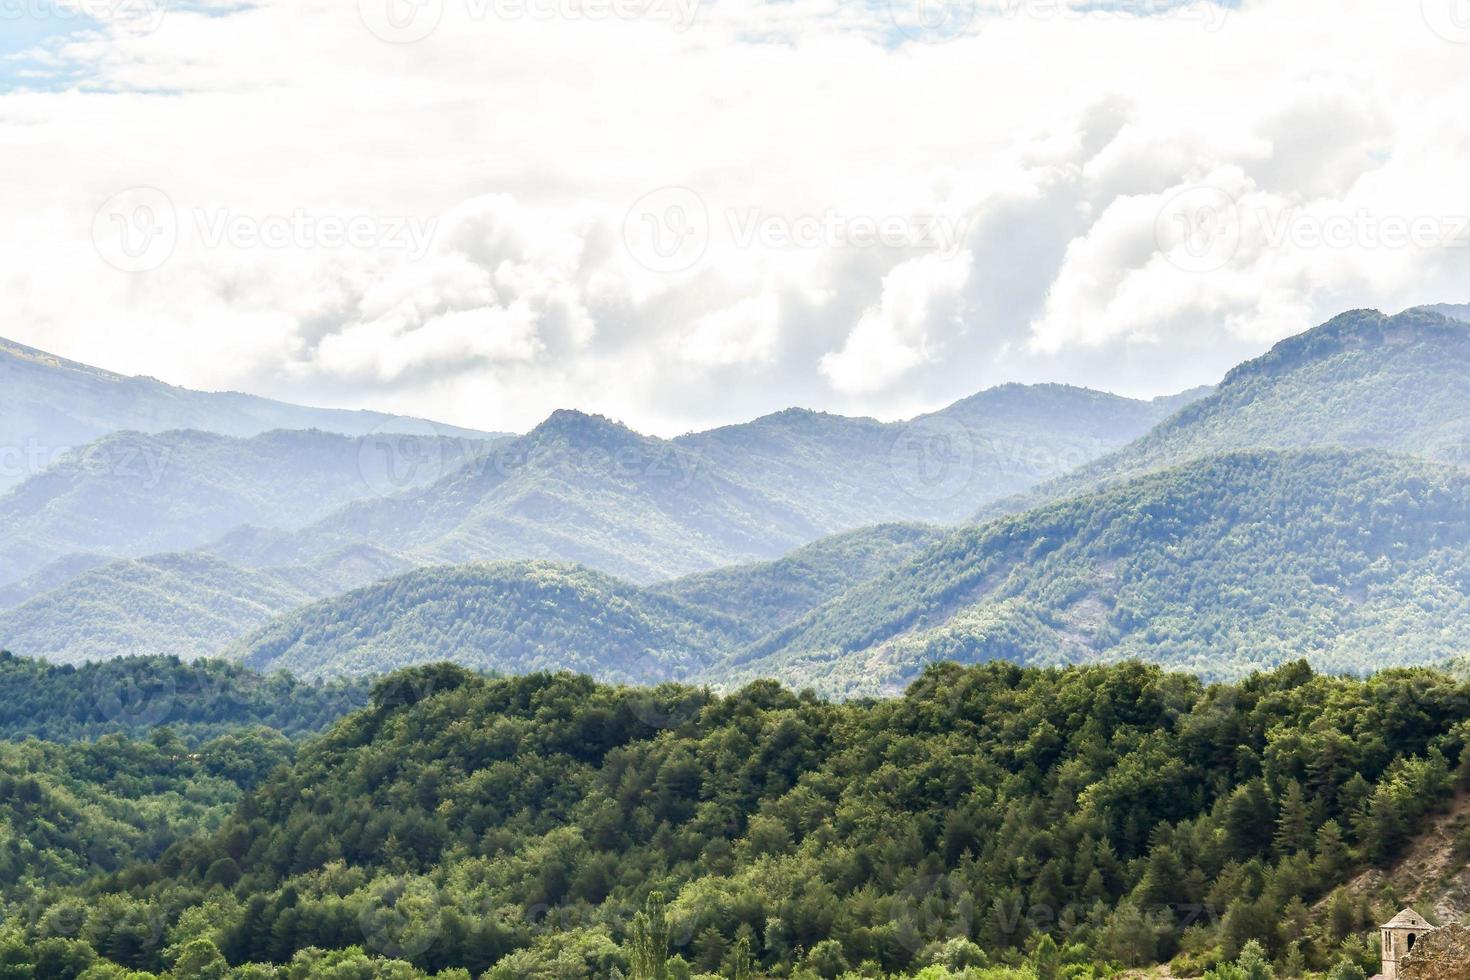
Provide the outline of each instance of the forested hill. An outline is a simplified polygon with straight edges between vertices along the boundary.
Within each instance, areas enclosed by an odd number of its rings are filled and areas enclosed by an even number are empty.
[[[734,567],[645,588],[581,567],[544,562],[498,562],[423,569],[315,603],[259,628],[227,653],[260,669],[285,669],[307,677],[379,673],[444,659],[486,672],[519,673],[550,669],[570,669],[615,682],[652,683],[705,676],[718,665],[721,657],[788,623],[850,587],[912,557],[945,536],[942,530],[923,525],[885,525],[826,539],[776,562]]]
[[[722,670],[724,680],[772,676],[791,684],[847,694],[894,693],[931,660],[984,661],[998,658],[1042,664],[1136,657],[1212,677],[1232,677],[1303,656],[1325,669],[1358,672],[1396,665],[1444,662],[1470,649],[1470,473],[1456,468],[1372,452],[1317,451],[1234,453],[1211,457],[1081,498],[960,531],[878,579],[862,584],[749,649]]]
[[[1470,323],[1431,309],[1414,309],[1391,317],[1370,309],[1345,313],[1316,328],[1284,340],[1266,354],[1234,369],[1210,396],[1190,404],[1137,441],[1019,497],[985,507],[980,517],[1016,512],[1099,488],[1109,483],[1221,452],[1241,449],[1326,447],[1379,448],[1470,467]]]
[[[1429,670],[1392,671],[1365,681],[1317,676],[1301,663],[1230,686],[1203,687],[1196,678],[1135,664],[1054,670],[935,666],[900,699],[833,704],[762,682],[724,697],[672,686],[650,693],[546,674],[492,682],[443,665],[396,675],[377,686],[370,709],[346,718],[248,797],[219,831],[173,847],[158,861],[45,901],[73,918],[65,951],[82,957],[95,948],[129,968],[221,977],[228,962],[295,963],[288,976],[395,977],[441,970],[458,967],[493,980],[687,976],[830,978],[843,974],[958,980],[962,968],[995,963],[1027,968],[980,973],[987,980],[1106,976],[1115,967],[1173,960],[1173,975],[1186,976],[1234,957],[1254,941],[1291,976],[1340,961],[1375,962],[1362,937],[1401,896],[1341,889],[1364,869],[1387,865],[1467,779],[1470,688]],[[21,925],[6,963],[34,962],[61,916],[48,914]]]
[[[36,738],[62,742],[93,740],[109,734],[144,736],[159,726],[168,726],[176,736],[195,742],[253,726],[266,726],[291,737],[317,732],[368,702],[368,684],[361,681],[336,681],[325,684],[304,683],[284,673],[267,676],[221,661],[186,663],[174,657],[135,657],[79,666],[61,666],[0,651],[0,739]]]

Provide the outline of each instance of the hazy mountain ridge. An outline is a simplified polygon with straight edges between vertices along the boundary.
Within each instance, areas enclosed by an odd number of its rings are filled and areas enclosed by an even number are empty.
[[[0,584],[20,580],[71,554],[129,558],[197,548],[244,524],[264,524],[288,532],[320,519],[355,499],[395,492],[429,480],[488,446],[458,438],[396,440],[360,439],[317,431],[275,431],[244,439],[192,430],[157,434],[115,433],[70,454],[42,473],[31,477],[0,498]],[[392,458],[398,452],[428,453],[433,464],[415,468]]]
[[[1153,401],[1140,401],[1069,385],[1009,385],[983,391],[937,411],[902,422],[888,423],[793,409],[745,423],[681,437],[674,443],[695,452],[703,463],[737,479],[748,479],[757,467],[760,488],[831,532],[894,520],[957,523],[974,511],[970,504],[1011,494],[1058,475],[1142,435],[1179,406],[1205,394],[1201,389]]]
[[[479,440],[504,436],[379,412],[310,408],[236,392],[202,392],[169,385],[151,378],[125,376],[69,360],[0,337],[0,492],[43,470],[69,450],[118,431],[160,432],[193,429],[244,438],[279,429],[317,429],[356,437],[376,432],[402,432]]]
[[[281,535],[249,529],[209,545],[211,551],[232,561],[259,566],[299,562],[352,541],[369,541],[427,564],[530,559],[576,563],[645,584],[740,563],[769,561],[828,535],[891,521],[961,519],[977,501],[1031,483],[1129,439],[1199,391],[1146,403],[1064,386],[1005,386],[904,424],[794,410],[670,441],[645,436],[604,417],[560,410],[535,430],[417,492],[349,505],[298,535]]]
[[[165,655],[190,660],[217,655],[245,633],[310,602],[407,571],[412,565],[392,555],[366,546],[352,546],[310,565],[258,570],[242,568],[201,553],[166,554],[101,563],[49,588],[38,590],[0,613],[0,648],[61,663],[77,664],[129,656]]]

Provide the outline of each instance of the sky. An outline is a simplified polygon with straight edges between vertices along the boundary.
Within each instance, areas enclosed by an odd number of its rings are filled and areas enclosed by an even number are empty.
[[[1039,0],[263,0],[0,0],[0,335],[87,363],[195,388],[241,390],[317,405],[378,408],[493,430],[527,430],[557,407],[598,412],[665,436],[797,406],[884,418],[909,417],[1002,382],[1064,382],[1146,398],[1216,381],[1234,364],[1343,310],[1470,301],[1470,0],[1244,0],[1240,4]]]

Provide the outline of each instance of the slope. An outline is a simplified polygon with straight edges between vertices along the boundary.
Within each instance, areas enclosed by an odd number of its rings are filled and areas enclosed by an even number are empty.
[[[1238,453],[1211,457],[1100,492],[956,533],[891,573],[860,586],[743,652],[715,672],[725,684],[763,675],[842,694],[893,692],[929,661],[1006,659],[1045,664],[1136,657],[1212,677],[1231,677],[1300,656],[1331,670],[1364,671],[1397,664],[1442,662],[1470,649],[1470,474],[1448,467],[1371,452]]]
[[[1461,465],[1470,465],[1470,324],[1427,309],[1414,309],[1391,317],[1370,309],[1344,313],[1323,325],[1279,343],[1266,354],[1232,370],[1212,395],[1188,406],[1137,441],[1030,492],[981,509],[980,518],[1013,513],[1135,476],[1233,449],[1330,447],[1383,449]]]
[[[265,570],[246,570],[197,553],[169,554],[108,562],[0,612],[0,645],[19,654],[72,664],[139,655],[172,655],[188,661],[216,654],[244,634],[295,608],[405,571],[410,565],[397,557],[366,547],[352,547],[311,565]]]
[[[422,569],[288,614],[244,640],[228,655],[260,670],[284,669],[305,677],[376,674],[408,665],[448,660],[482,671],[522,674],[538,670],[572,670],[626,682],[649,683],[686,675],[706,662],[711,652],[730,645],[735,626],[720,617],[583,568],[542,562],[508,562]]]

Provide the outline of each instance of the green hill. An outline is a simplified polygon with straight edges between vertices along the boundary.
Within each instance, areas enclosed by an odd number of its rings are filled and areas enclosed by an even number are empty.
[[[76,554],[121,558],[194,549],[246,523],[291,531],[317,521],[351,501],[398,491],[436,478],[484,446],[455,438],[423,441],[421,448],[434,452],[434,465],[399,470],[401,488],[387,479],[374,446],[357,439],[315,431],[275,431],[244,440],[192,430],[151,435],[119,433],[90,444],[0,497],[0,584],[21,581],[57,560]]]
[[[1428,670],[1389,672],[1366,681],[1315,675],[1300,663],[1226,687],[1136,664],[1043,671],[1006,664],[933,668],[899,699],[835,704],[760,683],[722,697],[671,685],[651,694],[559,674],[490,681],[441,664],[393,676],[375,687],[372,707],[346,718],[247,796],[220,829],[174,845],[157,861],[49,895],[46,907],[76,911],[75,933],[121,967],[173,975],[224,975],[228,964],[291,964],[277,974],[258,966],[237,976],[533,979],[683,976],[972,980],[1098,979],[1173,959],[1171,976],[1194,976],[1229,959],[1258,957],[1254,971],[1211,973],[1212,978],[1288,976],[1374,958],[1364,939],[1395,894],[1374,882],[1454,800],[1469,771],[1470,687]],[[37,960],[56,915],[19,919],[7,962],[16,973]],[[630,965],[636,949],[653,958],[647,970]]]
[[[783,626],[853,586],[877,576],[902,563],[943,538],[946,530],[922,524],[892,524],[876,526],[823,539],[774,562],[731,567],[685,577],[650,588],[652,592],[672,596],[692,605],[727,616],[751,640]]]
[[[235,664],[214,660],[187,663],[172,657],[131,657],[79,666],[61,665],[0,652],[0,740],[21,740],[32,737],[57,742],[92,741],[108,735],[145,736],[162,724],[191,745],[245,728],[265,726],[292,738],[315,732],[368,703],[368,687],[361,681],[338,681],[319,685],[302,682],[284,673],[264,675]]]
[[[216,655],[241,636],[277,616],[321,598],[401,573],[411,566],[394,556],[366,546],[350,547],[310,565],[270,570],[247,570],[201,554],[169,554],[111,562],[84,572],[0,612],[0,645],[23,654],[71,664],[137,655],[170,655],[189,660]]]
[[[980,517],[1012,513],[1216,453],[1245,449],[1284,449],[1317,447],[1378,448],[1470,467],[1470,323],[1427,309],[1414,309],[1391,317],[1372,310],[1348,312],[1310,331],[1284,340],[1263,356],[1234,368],[1211,395],[1187,406],[1134,443],[1024,495],[986,507]]]
[[[582,567],[542,562],[505,562],[424,568],[287,614],[243,639],[229,654],[261,669],[285,669],[308,677],[380,673],[406,666],[446,660],[484,671],[517,674],[540,670],[574,670],[610,680],[649,683],[698,676],[725,655],[912,556],[944,536],[941,530],[920,525],[887,525],[826,539],[776,562],[735,567],[645,588]]]
[[[687,675],[719,650],[731,647],[736,627],[723,618],[584,568],[541,562],[505,562],[423,569],[297,610],[244,639],[229,655],[256,669],[286,670],[303,677],[375,674],[410,665],[449,659],[477,670],[520,674],[545,669],[568,669],[627,682],[648,683]]]
[[[1083,497],[957,532],[899,568],[863,584],[740,654],[716,673],[726,683],[760,675],[843,694],[893,693],[929,662],[943,659],[1051,664],[1135,657],[1212,677],[1233,677],[1303,656],[1324,669],[1358,672],[1401,664],[1439,663],[1470,650],[1470,472],[1411,459],[1366,452],[1239,453],[1215,456]]]
[[[317,429],[354,437],[376,432],[437,433],[445,437],[478,440],[501,436],[374,412],[309,408],[234,392],[209,393],[174,387],[150,378],[123,376],[0,339],[0,492],[41,471],[67,451],[119,431],[158,433],[174,430],[197,430],[245,438],[280,429]]]

